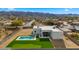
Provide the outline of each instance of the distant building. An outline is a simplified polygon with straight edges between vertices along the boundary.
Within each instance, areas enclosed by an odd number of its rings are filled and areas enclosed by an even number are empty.
[[[71,30],[67,28],[63,27],[64,28],[58,28],[61,30],[65,33],[65,32],[68,33],[66,32],[71,32]]]
[[[10,20],[1,20],[0,23],[3,23],[3,25],[11,25],[12,23],[12,21]]]
[[[65,32],[71,32],[71,31],[73,28],[74,27],[70,24],[66,22],[62,22],[64,23],[58,28],[61,30]]]
[[[75,31],[79,31],[79,22],[72,22],[71,26],[72,24],[73,27],[74,32]]]

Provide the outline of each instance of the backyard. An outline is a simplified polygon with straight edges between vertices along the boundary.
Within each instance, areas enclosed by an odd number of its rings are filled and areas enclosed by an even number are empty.
[[[18,40],[14,39],[14,41],[13,41],[6,47],[11,48],[15,48],[13,49],[22,48],[54,48],[54,47],[51,43],[48,38],[36,38],[36,40]]]

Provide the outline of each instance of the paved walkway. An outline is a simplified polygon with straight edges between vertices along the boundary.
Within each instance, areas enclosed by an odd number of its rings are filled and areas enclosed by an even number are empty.
[[[66,37],[63,39],[65,44],[66,48],[79,48],[79,46]]]
[[[60,40],[56,39],[52,39],[52,42],[55,48],[66,48],[63,40],[61,38]]]

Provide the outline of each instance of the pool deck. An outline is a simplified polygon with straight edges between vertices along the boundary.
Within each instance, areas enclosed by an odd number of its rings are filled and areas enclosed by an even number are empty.
[[[22,35],[26,36],[30,35],[32,31],[32,29],[22,29],[17,33],[15,34],[9,39],[5,42],[0,45],[0,48],[4,48],[11,42],[18,36],[24,36]]]
[[[36,40],[36,38],[31,36],[20,36],[15,39],[17,40]],[[21,39],[21,37],[22,37],[22,38]]]

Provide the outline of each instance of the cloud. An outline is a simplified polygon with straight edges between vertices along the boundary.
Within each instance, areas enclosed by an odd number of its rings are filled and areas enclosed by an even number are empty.
[[[65,11],[69,11],[69,9],[65,9]]]

